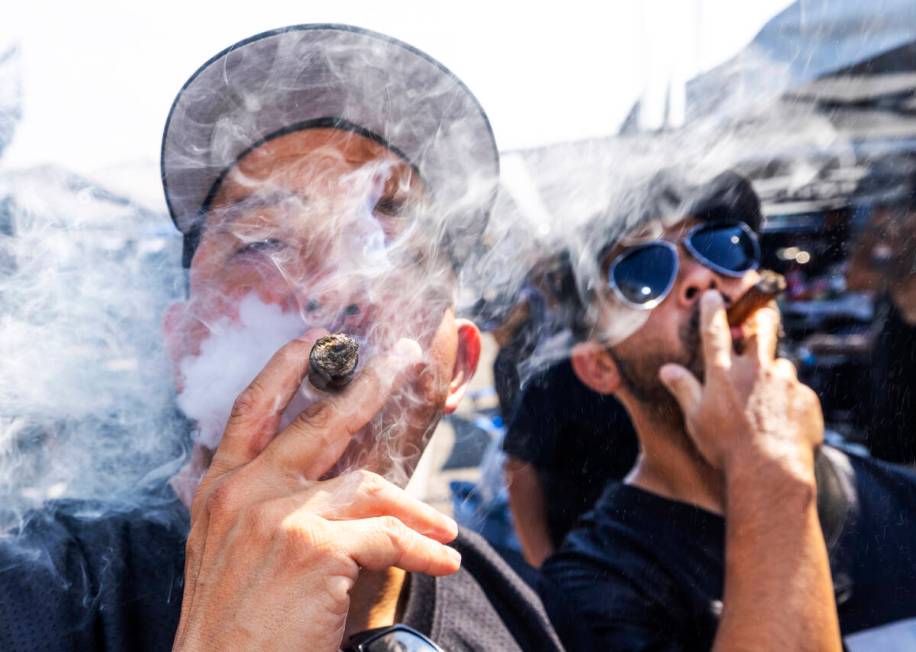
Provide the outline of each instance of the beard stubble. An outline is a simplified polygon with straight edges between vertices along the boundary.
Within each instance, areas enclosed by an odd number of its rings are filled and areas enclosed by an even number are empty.
[[[678,331],[679,351],[666,350],[650,340],[644,348],[634,354],[623,354],[609,347],[608,352],[616,363],[623,383],[633,396],[657,419],[667,423],[674,421],[682,424],[683,416],[675,398],[659,379],[659,371],[662,366],[671,363],[679,364],[687,369],[702,383],[704,379],[705,372],[699,328],[700,314],[698,301],[689,320],[683,323]]]

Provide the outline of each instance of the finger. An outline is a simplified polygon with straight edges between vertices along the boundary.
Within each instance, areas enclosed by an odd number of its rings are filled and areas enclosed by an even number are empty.
[[[708,290],[701,296],[700,310],[701,334],[705,367],[708,378],[714,377],[721,371],[728,370],[731,365],[732,342],[723,301],[719,292],[715,290]]]
[[[330,520],[352,520],[388,515],[396,517],[411,529],[442,543],[453,541],[458,533],[457,524],[453,519],[416,498],[379,475],[366,471],[356,471],[321,483],[322,491],[316,496],[312,490],[308,492],[308,509]]]
[[[662,367],[659,373],[660,379],[665,386],[674,396],[685,415],[692,413],[701,400],[703,389],[699,381],[685,368],[675,364],[667,364]]]
[[[316,340],[327,333],[320,329],[315,329],[281,347],[256,377],[236,399],[226,428],[210,469],[221,473],[238,467],[254,459],[270,440],[276,431],[283,411],[300,386],[308,368],[310,351]]]
[[[461,556],[456,550],[415,532],[393,516],[383,516],[368,519],[339,522],[340,538],[351,557],[363,568],[376,571],[394,566],[409,572],[415,572],[435,576],[454,574],[460,568]]]
[[[772,362],[773,372],[783,377],[797,380],[797,370],[794,364],[786,358],[778,358]]]
[[[755,312],[745,324],[747,334],[746,339],[745,355],[763,366],[768,364],[775,359],[777,349],[780,317],[774,302]]]
[[[407,371],[422,357],[419,345],[414,340],[400,339],[391,351],[371,362],[342,393],[327,398],[305,410],[270,442],[262,455],[264,463],[294,470],[309,479],[317,479],[324,475],[340,457],[354,435],[362,429],[384,405],[393,391],[405,381]]]

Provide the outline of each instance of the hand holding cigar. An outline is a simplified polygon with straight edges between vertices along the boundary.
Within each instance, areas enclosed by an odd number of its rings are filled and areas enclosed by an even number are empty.
[[[726,312],[729,326],[733,327],[740,326],[755,312],[777,298],[786,288],[786,281],[782,275],[770,270],[761,270],[759,281],[733,303]]]

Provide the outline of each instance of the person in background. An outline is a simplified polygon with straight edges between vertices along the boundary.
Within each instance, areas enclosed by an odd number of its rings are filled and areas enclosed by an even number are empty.
[[[553,553],[582,514],[592,507],[608,481],[622,479],[633,465],[638,451],[635,433],[626,411],[614,397],[600,394],[583,385],[567,359],[555,363],[531,379],[523,388],[509,420],[503,447],[507,455],[505,469],[507,486],[514,524],[526,561],[537,568]]]
[[[537,364],[538,347],[557,335],[571,324],[570,300],[576,292],[567,255],[547,256],[536,263],[528,274],[518,300],[501,326],[492,331],[501,347],[494,364],[494,379],[507,429],[501,446],[506,454],[505,479],[515,529],[526,562],[536,568],[552,553],[580,515],[592,505],[608,479],[622,477],[635,460],[636,440],[627,416],[616,399],[592,392],[575,377],[567,359],[552,360],[547,367],[533,373],[529,369]]]
[[[637,650],[841,650],[910,650],[916,631],[916,472],[823,446],[823,415],[816,394],[798,381],[793,364],[776,356],[780,317],[774,303],[756,310],[742,326],[730,327],[724,310],[758,281],[760,203],[749,181],[729,171],[698,188],[667,189],[650,185],[646,194],[669,193],[683,197],[669,212],[629,211],[598,216],[595,221],[614,226],[590,253],[599,275],[579,278],[579,286],[592,288],[586,316],[591,329],[573,349],[572,366],[577,376],[594,391],[616,396],[628,411],[640,442],[640,456],[623,483],[613,483],[542,569],[542,597],[568,649]]]
[[[874,204],[868,224],[854,245],[847,270],[847,285],[852,290],[873,292],[878,298],[875,323],[877,327],[871,334],[872,359],[870,372],[872,393],[870,400],[862,402],[861,407],[865,411],[867,446],[874,457],[897,464],[916,465],[916,431],[913,426],[916,421],[916,195],[910,182],[902,195],[884,199]]]

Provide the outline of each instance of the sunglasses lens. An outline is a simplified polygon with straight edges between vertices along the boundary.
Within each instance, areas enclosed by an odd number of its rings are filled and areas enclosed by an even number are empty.
[[[759,262],[759,251],[754,238],[748,231],[735,224],[724,224],[722,225],[712,225],[699,229],[690,236],[689,243],[695,255],[725,270],[737,273],[745,272],[756,267]]]
[[[671,248],[658,244],[632,250],[617,260],[612,269],[613,283],[626,300],[635,304],[642,305],[664,297],[670,287],[676,272],[677,264],[676,254]]]

